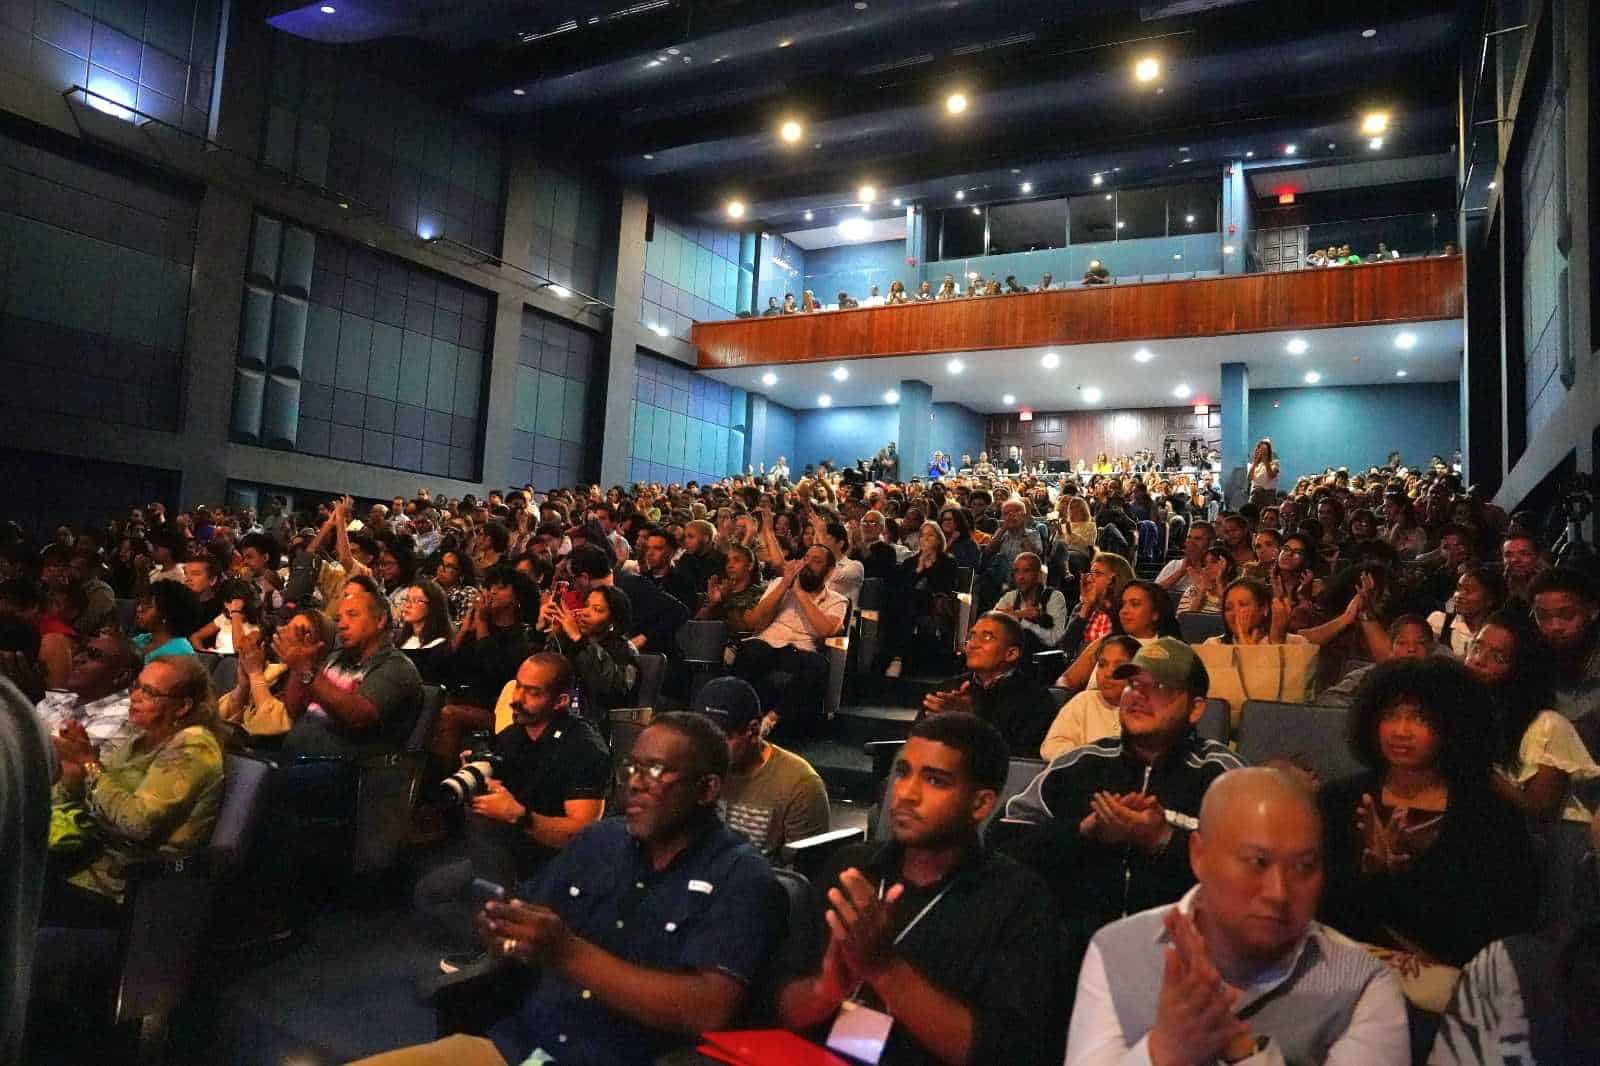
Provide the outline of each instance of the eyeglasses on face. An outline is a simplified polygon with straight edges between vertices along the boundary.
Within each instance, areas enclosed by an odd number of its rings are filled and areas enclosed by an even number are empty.
[[[668,764],[657,760],[638,760],[626,758],[617,764],[616,775],[620,783],[627,784],[631,782],[635,775],[642,775],[649,786],[661,784],[670,775],[681,773]]]
[[[130,694],[142,694],[151,698],[172,699],[186,698],[181,693],[160,691],[142,682],[135,682],[130,689]]]

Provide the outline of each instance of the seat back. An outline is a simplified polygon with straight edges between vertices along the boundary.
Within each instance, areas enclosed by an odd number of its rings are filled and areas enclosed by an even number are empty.
[[[1230,706],[1227,700],[1216,698],[1208,698],[1201,719],[1196,725],[1196,732],[1201,738],[1225,744],[1230,742],[1231,724]]]
[[[703,620],[689,619],[677,631],[677,644],[685,662],[694,665],[722,664],[727,633],[725,623],[720,620]]]
[[[217,653],[200,651],[194,653],[206,671],[209,677],[215,670],[221,657]]]
[[[239,673],[238,659],[236,655],[219,655],[216,662],[211,671],[211,679],[214,692],[219,696],[233,690],[237,684]]]
[[[621,811],[627,783],[619,779],[617,775],[623,760],[630,756],[635,741],[653,719],[655,712],[651,707],[613,708],[608,714],[608,737],[613,771],[607,806],[607,811]]]
[[[1187,644],[1196,645],[1211,637],[1226,635],[1226,623],[1223,615],[1194,611],[1177,614],[1177,619],[1182,640]]]
[[[976,570],[968,567],[958,567],[958,578],[956,590],[957,600],[957,617],[952,637],[952,651],[958,653],[963,651],[971,626],[975,622],[977,609],[976,598]]]
[[[223,800],[209,843],[209,852],[214,874],[238,870],[248,854],[260,819],[266,807],[269,785],[276,769],[274,762],[247,754],[231,753],[226,755]]]
[[[119,937],[117,979],[113,1017],[114,1024],[166,1015],[179,1005],[187,991],[209,921],[215,883],[208,877],[180,869],[182,862],[173,863],[174,875],[130,880],[124,901],[122,930]]]
[[[665,655],[650,653],[642,653],[639,657],[639,679],[638,690],[635,702],[638,706],[654,708],[659,699],[667,661]]]
[[[435,724],[445,703],[445,693],[443,687],[436,685],[423,685],[420,708],[417,719],[405,745],[405,750],[411,752],[426,751]]]
[[[1348,708],[1247,699],[1244,704],[1236,737],[1238,755],[1253,766],[1275,756],[1298,758],[1312,768],[1324,783],[1362,771],[1363,766],[1349,749],[1346,732]]]
[[[864,579],[859,598],[859,606],[862,611],[878,611],[882,609],[886,598],[885,582],[880,578],[875,577]]]
[[[1138,523],[1138,543],[1136,563],[1142,565],[1157,565],[1162,561],[1164,550],[1163,539],[1158,525],[1150,520],[1143,520]]]
[[[124,633],[131,636],[138,630],[136,621],[138,601],[134,599],[115,599],[115,612],[118,623]]]

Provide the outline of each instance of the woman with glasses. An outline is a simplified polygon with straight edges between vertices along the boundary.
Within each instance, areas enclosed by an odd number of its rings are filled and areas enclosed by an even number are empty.
[[[459,627],[469,611],[479,598],[478,572],[470,556],[464,552],[448,548],[440,552],[435,563],[433,576],[436,583],[444,592],[452,626]]]
[[[454,635],[444,591],[434,581],[422,578],[413,582],[399,601],[397,645],[416,666],[424,684],[442,684],[445,664],[451,653],[450,643]]]

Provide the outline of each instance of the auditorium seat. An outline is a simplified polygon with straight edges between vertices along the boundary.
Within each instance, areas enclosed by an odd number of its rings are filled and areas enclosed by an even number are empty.
[[[1252,766],[1274,757],[1293,757],[1302,759],[1313,768],[1324,783],[1359,772],[1364,768],[1350,750],[1346,734],[1348,708],[1247,699],[1242,707],[1236,746],[1239,756]]]

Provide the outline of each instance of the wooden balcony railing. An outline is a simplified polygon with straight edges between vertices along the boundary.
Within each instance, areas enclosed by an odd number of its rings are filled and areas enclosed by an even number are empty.
[[[843,358],[876,357],[1248,333],[1460,318],[1463,310],[1463,270],[1460,256],[1410,259],[1348,267],[1086,288],[865,309],[696,323],[691,331],[701,370]]]

